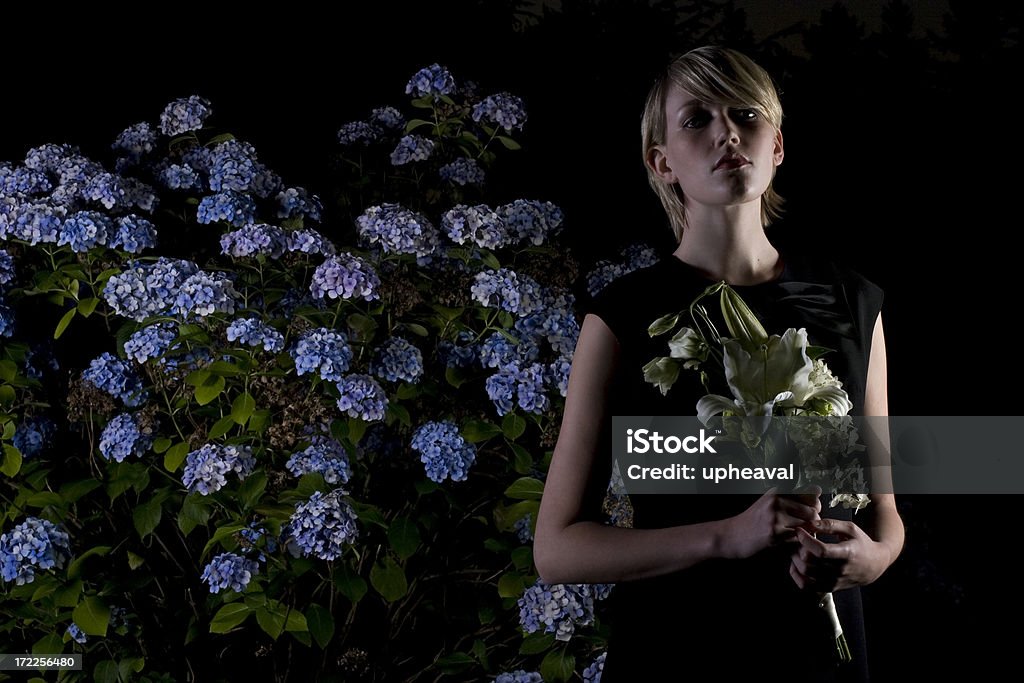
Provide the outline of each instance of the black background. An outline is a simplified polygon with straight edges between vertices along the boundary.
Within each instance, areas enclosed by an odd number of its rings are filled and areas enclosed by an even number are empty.
[[[1018,237],[1021,145],[1014,91],[1019,81],[1021,11],[1016,3],[950,2],[943,23],[923,32],[909,4],[891,2],[869,26],[841,2],[802,22],[773,25],[771,3],[742,3],[754,17],[728,2],[566,2],[544,5],[462,0],[442,3],[375,2],[372,7],[340,5],[330,13],[290,2],[271,13],[164,5],[165,16],[61,12],[59,17],[29,8],[5,21],[0,160],[20,161],[29,148],[48,142],[68,142],[99,159],[108,158],[110,141],[129,124],[156,120],[168,101],[196,93],[214,104],[212,123],[254,144],[262,160],[286,179],[325,197],[324,177],[339,126],[385,104],[404,105],[404,84],[418,68],[440,61],[459,79],[477,80],[484,91],[508,90],[525,98],[529,115],[521,152],[506,156],[490,179],[500,200],[523,197],[552,200],[565,209],[568,243],[585,267],[639,239],[670,249],[670,232],[645,178],[639,155],[639,120],[644,94],[668,56],[711,41],[743,49],[770,70],[782,90],[786,158],[775,183],[788,204],[785,219],[770,229],[776,239],[815,244],[814,250],[852,265],[884,288],[891,415],[1021,415],[1015,322],[1020,305]],[[885,680],[904,673],[989,672],[1010,658],[1009,637],[1022,631],[996,628],[995,616],[1014,594],[1005,539],[1016,536],[1016,496],[922,496],[902,499],[901,508],[908,530],[907,549],[886,576],[867,591],[870,645],[878,678]]]

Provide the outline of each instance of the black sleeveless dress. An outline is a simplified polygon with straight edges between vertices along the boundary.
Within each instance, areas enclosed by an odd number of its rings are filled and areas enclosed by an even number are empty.
[[[714,560],[665,576],[617,584],[609,598],[611,629],[602,683],[649,681],[733,681],[774,674],[788,681],[867,681],[867,665],[860,589],[841,590],[833,595],[854,661],[836,665],[831,628],[815,594],[799,591],[788,574],[789,558],[784,549],[770,549],[746,560]],[[785,253],[783,274],[769,283],[734,287],[758,316],[769,334],[782,334],[788,327],[806,328],[810,344],[834,349],[823,358],[853,401],[852,415],[862,414],[871,336],[883,299],[882,289],[851,270]],[[610,415],[696,415],[696,401],[705,394],[696,372],[684,370],[666,397],[643,379],[642,366],[656,356],[667,355],[667,335],[650,339],[646,327],[661,315],[683,311],[712,282],[671,254],[652,266],[628,274],[611,283],[594,298],[588,311],[602,318],[618,339],[621,356],[610,394]],[[643,495],[631,495],[634,528],[660,528],[726,518],[742,512],[757,498],[744,495]],[[611,457],[598,457],[589,499],[610,474]],[[828,507],[826,500],[822,516],[852,520],[851,511]],[[721,321],[716,295],[703,300],[709,314]],[[610,443],[610,420],[603,443]]]

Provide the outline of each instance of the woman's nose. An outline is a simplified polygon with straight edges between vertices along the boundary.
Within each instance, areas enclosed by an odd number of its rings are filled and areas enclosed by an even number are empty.
[[[717,117],[715,133],[715,142],[717,146],[721,146],[725,144],[738,144],[740,140],[738,127],[727,115],[721,117]]]

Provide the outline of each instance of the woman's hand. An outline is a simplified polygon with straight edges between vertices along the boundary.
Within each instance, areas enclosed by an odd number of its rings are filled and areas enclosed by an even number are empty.
[[[752,556],[766,548],[796,541],[797,528],[816,520],[822,507],[817,495],[779,495],[773,487],[741,514],[723,521],[724,532],[722,539],[721,555],[727,558],[740,559]]]
[[[868,584],[876,580],[892,562],[890,549],[883,543],[874,541],[868,534],[853,522],[833,519],[819,519],[796,531],[800,547],[793,555],[789,573],[799,588],[823,593]],[[810,528],[819,533],[832,535],[842,538],[839,542],[825,543],[817,539],[804,529]]]

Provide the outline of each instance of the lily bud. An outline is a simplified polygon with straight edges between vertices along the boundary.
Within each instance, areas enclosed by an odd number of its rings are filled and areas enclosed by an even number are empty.
[[[726,284],[723,284],[720,296],[720,302],[722,313],[731,336],[740,341],[746,348],[763,346],[768,340],[768,334],[760,322],[736,291]]]

